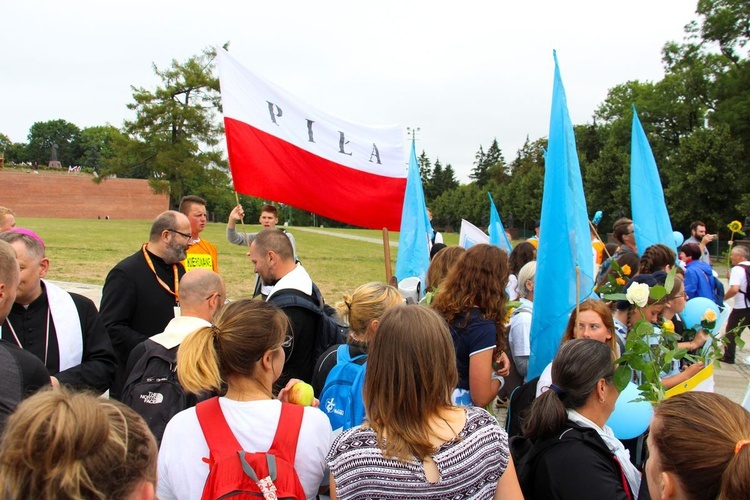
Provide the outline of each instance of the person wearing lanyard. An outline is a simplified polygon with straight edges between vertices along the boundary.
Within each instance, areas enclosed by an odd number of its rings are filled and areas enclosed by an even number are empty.
[[[179,280],[186,271],[180,262],[185,259],[191,236],[191,226],[187,217],[178,211],[166,211],[157,216],[152,225],[148,242],[138,251],[120,262],[109,272],[103,288],[100,309],[100,315],[108,331],[118,359],[118,368],[114,383],[109,395],[118,399],[124,382],[126,363],[132,349],[147,338],[163,331],[169,321],[179,313]]]
[[[53,385],[64,384],[73,388],[102,393],[109,389],[115,372],[116,360],[107,332],[92,301],[84,296],[64,291],[54,284],[43,279],[46,275],[50,265],[45,253],[44,241],[33,231],[22,227],[0,234],[0,239],[10,243],[15,250],[21,271],[18,289],[14,304],[7,318],[2,324],[2,338],[33,354],[43,362],[51,375]]]

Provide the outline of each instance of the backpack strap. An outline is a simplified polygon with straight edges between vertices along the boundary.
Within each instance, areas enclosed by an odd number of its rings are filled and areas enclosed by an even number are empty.
[[[314,312],[322,316],[324,313],[320,304],[313,297],[295,289],[284,289],[272,295],[267,301],[282,309],[286,307],[300,307]]]
[[[294,465],[295,461],[297,445],[302,423],[304,412],[303,406],[282,402],[281,411],[276,433],[268,454],[287,460],[290,464]]]
[[[195,408],[198,420],[209,448],[212,459],[215,459],[221,456],[232,455],[243,449],[232,432],[225,418],[219,402],[219,397],[214,397],[197,404]]]

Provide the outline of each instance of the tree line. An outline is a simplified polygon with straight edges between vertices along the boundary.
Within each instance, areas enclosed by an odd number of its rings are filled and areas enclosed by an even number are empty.
[[[577,147],[589,212],[602,211],[604,216],[601,226],[606,231],[617,218],[630,215],[630,133],[634,105],[649,139],[658,166],[673,227],[685,233],[693,219],[704,220],[711,231],[726,234],[728,221],[744,218],[750,209],[750,120],[750,62],[747,49],[750,38],[750,3],[730,0],[698,0],[697,18],[686,26],[683,42],[668,41],[661,50],[665,76],[657,82],[632,80],[613,87],[593,114],[592,122],[575,126]],[[99,181],[110,175],[148,179],[154,191],[168,193],[173,207],[185,193],[206,197],[209,210],[224,221],[235,202],[227,161],[218,146],[223,134],[218,80],[215,70],[215,53],[209,48],[183,62],[173,61],[167,69],[153,68],[160,82],[154,89],[133,87],[133,101],[127,105],[136,115],[119,128],[109,125],[81,129],[63,119],[32,124],[26,143],[14,143],[0,133],[0,147],[7,163],[47,163],[53,143],[62,166],[79,165],[97,172]],[[452,165],[430,160],[425,150],[418,158],[427,203],[433,210],[435,227],[457,229],[463,217],[482,227],[489,223],[489,201],[486,193],[491,192],[506,227],[531,227],[540,216],[544,173],[544,154],[547,138],[528,139],[508,162],[495,138],[486,150],[480,144],[468,184],[459,185]],[[344,225],[291,207],[280,206],[280,218],[296,225],[323,224],[334,227]],[[259,211],[262,200],[240,197],[249,214]]]

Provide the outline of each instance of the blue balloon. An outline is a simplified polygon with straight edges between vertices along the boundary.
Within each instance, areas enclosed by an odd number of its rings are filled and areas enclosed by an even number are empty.
[[[631,381],[620,394],[616,404],[615,409],[606,423],[613,431],[616,437],[621,440],[626,439],[632,439],[638,437],[646,431],[649,425],[653,412],[652,404],[647,401],[634,402],[632,401],[641,397],[636,385]]]
[[[712,310],[716,313],[717,319],[714,328],[710,330],[711,334],[716,334],[720,329],[723,324],[719,320],[720,314],[720,310],[717,304],[710,299],[703,297],[696,297],[687,301],[684,310],[680,315],[683,321],[685,328],[690,329],[695,329],[700,328],[701,319],[708,309]]]
[[[673,231],[673,235],[675,244],[675,247],[678,248],[682,245],[684,241],[684,237],[682,233],[678,231]]]

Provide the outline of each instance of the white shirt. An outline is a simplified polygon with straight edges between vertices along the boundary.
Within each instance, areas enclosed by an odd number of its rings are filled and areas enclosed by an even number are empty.
[[[510,323],[509,342],[512,353],[514,357],[523,356],[530,356],[530,334],[532,314],[524,311],[522,312],[516,312],[511,316]],[[533,311],[533,303],[525,298],[520,299],[521,305],[519,308],[528,309]]]
[[[507,292],[509,296],[509,300],[513,301],[517,300],[519,296],[518,291],[518,285],[517,276],[513,274],[509,274],[508,281],[506,288],[506,292]]]
[[[733,298],[733,309],[747,309],[745,299],[747,298],[745,294],[748,291],[748,284],[745,269],[738,265],[732,267],[728,284],[729,287],[736,285],[739,285],[739,291]],[[744,261],[739,264],[750,265],[750,261]],[[739,293],[744,291],[745,293]]]
[[[201,459],[210,455],[194,406],[179,413],[167,425],[159,452],[157,497],[162,500],[172,499],[187,500],[200,499],[210,467]],[[294,466],[308,499],[315,498],[321,483],[327,475],[326,457],[333,440],[330,422],[323,412],[316,408],[305,407],[296,453]],[[240,402],[221,397],[219,401],[225,417],[233,433],[245,451],[266,451],[270,448],[277,429],[282,404],[277,400],[248,401]]]
[[[277,281],[268,295],[266,301],[277,291],[285,289],[291,289],[298,290],[308,295],[312,295],[312,282],[311,278],[304,268],[300,264],[296,264],[296,268]]]
[[[211,323],[201,318],[189,316],[181,316],[172,319],[165,328],[164,332],[152,336],[151,340],[163,346],[167,349],[171,349],[178,345],[180,345],[187,335],[202,327],[210,327]]]

